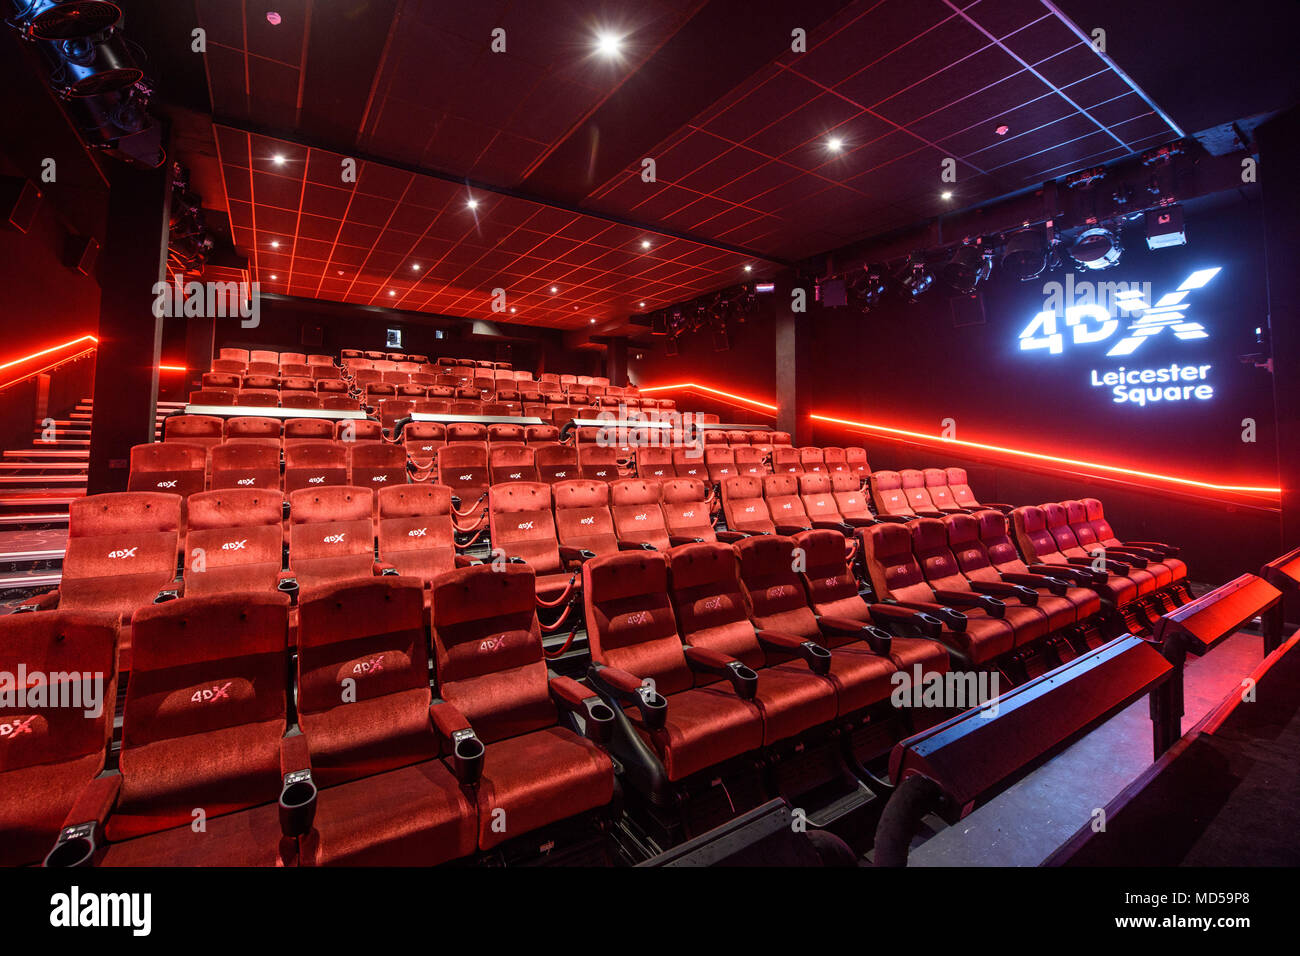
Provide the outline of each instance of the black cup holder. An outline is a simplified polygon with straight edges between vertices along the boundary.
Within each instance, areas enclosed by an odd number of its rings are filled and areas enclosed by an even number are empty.
[[[591,705],[588,709],[588,718],[595,722],[602,723],[613,722],[615,716],[613,709],[606,704],[602,703],[598,703]]]
[[[485,747],[472,730],[458,730],[453,733],[452,740],[453,762],[457,779],[463,783],[475,783],[480,780],[485,753]]]
[[[297,771],[286,775],[279,801],[279,815],[282,833],[287,836],[300,836],[306,834],[311,828],[315,815],[318,790],[308,771]]]
[[[87,834],[60,841],[47,855],[43,864],[47,868],[66,868],[91,866],[96,847],[94,839]]]
[[[289,596],[291,603],[296,604],[299,591],[299,582],[295,579],[282,579],[277,582],[277,588],[280,592]]]
[[[639,706],[643,721],[649,729],[661,729],[666,722],[667,712],[667,702],[665,698],[647,687],[641,687],[638,692],[640,700]]]
[[[608,743],[612,737],[615,718],[614,710],[601,700],[588,700],[586,704],[586,734],[588,738],[598,743]]]

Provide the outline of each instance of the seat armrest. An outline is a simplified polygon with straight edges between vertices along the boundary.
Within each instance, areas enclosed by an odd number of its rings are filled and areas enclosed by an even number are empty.
[[[791,536],[811,529],[807,525],[787,524],[775,524],[776,534],[787,536]]]
[[[851,535],[854,530],[854,526],[845,521],[823,520],[813,520],[812,527],[819,530],[833,530],[846,535]]]
[[[955,607],[981,608],[991,617],[1002,618],[1005,614],[1005,603],[988,595],[957,590],[941,589],[935,589],[934,593],[938,600]]]
[[[1056,564],[1033,564],[1028,566],[1028,571],[1035,574],[1062,579],[1076,586],[1088,587],[1097,583],[1102,583],[1104,576],[1094,573],[1090,570],[1076,568],[1068,565]]]
[[[675,547],[680,545],[694,543],[703,543],[705,539],[698,537],[679,535],[669,535],[669,544]]]
[[[750,536],[744,532],[729,530],[715,530],[715,535],[718,541],[724,543],[736,543]]]
[[[157,604],[165,603],[169,601],[177,599],[183,595],[183,580],[177,580],[162,588],[156,594],[152,603]]]
[[[26,611],[51,610],[58,607],[61,596],[60,592],[57,588],[38,595],[20,607],[19,610]]]
[[[1046,588],[1053,594],[1057,596],[1064,596],[1067,592],[1070,584],[1058,577],[1040,574],[1007,572],[1000,575],[1005,582],[1030,588]]]
[[[981,504],[981,508],[997,510],[1005,514],[1011,513],[1016,507],[1012,504],[993,502]]]
[[[1107,572],[1126,576],[1132,568],[1128,564],[1103,558],[1100,562]],[[1091,568],[1096,559],[1092,557],[1066,557],[1071,566]]]
[[[625,551],[646,550],[653,551],[657,550],[654,545],[648,542],[637,542],[633,541],[619,540],[618,545],[620,551]]]
[[[561,708],[582,718],[586,737],[596,743],[606,745],[612,737],[615,716],[612,709],[594,692],[571,678],[559,676],[550,678],[549,688],[552,699]]]
[[[291,838],[303,836],[310,831],[314,822],[317,803],[317,788],[313,778],[307,739],[298,729],[282,737],[280,749],[282,788],[278,804],[278,810],[282,836]]]
[[[650,730],[662,728],[666,722],[668,705],[667,700],[639,678],[623,670],[592,663],[587,674],[589,682],[604,695],[624,705],[633,705],[637,707],[643,724]]]
[[[855,639],[868,644],[874,653],[883,656],[888,656],[892,648],[892,636],[886,631],[872,624],[833,616],[818,616],[817,621],[819,627],[824,634]]]
[[[1181,551],[1180,547],[1167,544],[1167,543],[1147,541],[1128,541],[1124,543],[1124,547],[1135,547],[1151,550],[1166,557],[1173,557],[1179,555]]]
[[[569,571],[581,566],[586,561],[596,557],[595,553],[587,549],[563,545],[559,545],[558,550],[561,560]]]
[[[890,633],[915,634],[936,640],[942,632],[943,622],[937,617],[927,612],[911,609],[896,604],[874,603],[867,606],[873,623]]]
[[[436,697],[430,704],[430,718],[440,737],[451,754],[453,770],[459,783],[466,787],[477,785],[481,777],[485,753],[485,748],[466,719],[454,705]]]
[[[396,567],[390,563],[385,561],[375,561],[372,567],[372,571],[375,576],[398,576],[400,573]]]
[[[867,517],[853,516],[844,516],[843,521],[853,529],[869,527],[879,522],[876,519]]]
[[[1104,548],[1108,555],[1118,555],[1124,562],[1140,569],[1145,568],[1152,562],[1158,562],[1161,558],[1153,552],[1126,547],[1114,547],[1108,546]]]
[[[686,661],[693,671],[725,678],[729,680],[737,696],[745,700],[752,700],[757,691],[758,677],[756,672],[742,663],[719,652],[707,648],[685,645],[684,648]]]
[[[911,516],[898,515],[892,514],[876,514],[876,522],[893,523],[905,523],[913,519]]]
[[[951,607],[937,603],[913,601],[898,601],[892,602],[904,608],[921,611],[938,619],[945,627],[955,632],[962,632],[966,631],[967,621],[965,615]]]
[[[118,772],[104,773],[91,780],[81,792],[65,817],[56,842],[44,858],[42,865],[48,868],[58,868],[93,865],[95,852],[98,848],[102,830],[119,797],[122,779]]]
[[[829,672],[832,659],[830,652],[820,644],[795,635],[764,629],[756,629],[756,637],[762,647],[799,654],[813,673],[823,675]]]
[[[1028,606],[1037,606],[1039,594],[1030,588],[1003,580],[998,582],[980,581],[971,581],[971,589],[977,592],[1001,598],[1015,598],[1022,604]]]
[[[454,557],[454,565],[456,568],[460,568],[472,566],[477,562],[472,558],[470,556],[458,553]]]

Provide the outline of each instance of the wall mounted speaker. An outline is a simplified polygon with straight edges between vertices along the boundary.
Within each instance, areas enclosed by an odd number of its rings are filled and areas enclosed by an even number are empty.
[[[319,324],[305,323],[302,328],[301,339],[301,344],[305,346],[323,347],[323,327]]]
[[[100,245],[96,239],[88,236],[70,235],[66,243],[65,260],[65,265],[87,276],[93,276],[98,253]]]

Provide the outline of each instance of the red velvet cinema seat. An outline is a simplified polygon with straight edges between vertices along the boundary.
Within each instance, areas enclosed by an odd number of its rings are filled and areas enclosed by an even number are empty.
[[[385,487],[398,486],[408,483],[407,458],[404,446],[381,442],[351,443],[348,453],[351,483],[356,486],[371,488],[376,494]]]
[[[1058,551],[1072,563],[1088,564],[1098,559],[1095,553],[1099,546],[1094,539],[1087,548],[1075,535],[1068,522],[1067,510],[1063,504],[1053,502],[1042,504],[1041,510],[1047,529],[1056,542]],[[1104,559],[1107,569],[1123,574],[1136,584],[1139,596],[1149,594],[1158,588],[1158,574],[1147,570],[1148,560],[1127,554],[1118,564],[1113,557]]]
[[[276,590],[283,560],[282,543],[283,495],[276,489],[251,489],[234,488],[201,493],[191,498],[184,552],[184,593],[188,596],[205,594]]]
[[[44,706],[0,700],[0,867],[38,864],[53,846],[77,797],[103,769],[111,735],[117,691],[118,617],[82,611],[55,611],[41,614],[12,614],[0,617],[0,671],[15,676],[22,665],[30,673],[97,676],[103,682],[62,680],[46,687],[52,692]],[[78,707],[53,705],[64,700],[85,704]]]
[[[301,489],[314,489],[326,486],[342,486],[348,483],[348,463],[345,443],[330,441],[298,441],[287,444],[284,449],[285,465],[283,483],[284,491],[290,494]]]
[[[98,823],[108,843],[93,854],[99,866],[217,866],[290,865],[296,861],[296,828],[284,837],[277,802],[286,796],[283,775],[295,770],[291,744],[285,744],[286,720],[288,598],[277,593],[188,597],[143,609],[134,616],[135,660],[126,696],[118,774],[99,777],[81,794],[64,827]],[[53,851],[51,862],[67,862],[78,853],[78,841],[72,840]]]
[[[544,607],[559,607],[580,585],[579,570],[582,562],[595,554],[580,547],[561,546],[552,509],[552,486],[542,482],[511,482],[491,486],[489,498],[489,523],[493,548],[509,560],[523,562],[535,573],[535,591],[538,604]]]
[[[60,586],[35,600],[41,609],[86,610],[114,614],[122,623],[120,669],[130,670],[131,618],[138,609],[151,605],[162,591],[170,587],[177,575],[181,498],[174,494],[150,492],[105,493],[71,501],[69,512],[69,528]]]
[[[671,546],[660,501],[661,497],[661,482],[636,478],[613,481],[610,486],[612,503],[611,511],[621,547],[638,544],[666,551]]]
[[[375,563],[373,516],[373,494],[369,489],[343,485],[301,489],[290,494],[289,568],[300,590],[337,583],[349,578],[371,576],[379,569]]]
[[[434,721],[445,740],[456,741],[470,731],[484,749],[477,789],[479,849],[490,850],[541,827],[611,805],[615,796],[614,764],[599,742],[608,741],[615,714],[593,691],[566,677],[549,677],[535,605],[532,569],[514,563],[503,568],[481,565],[453,571],[434,584],[432,632],[438,702],[433,707]],[[586,737],[571,729],[570,713],[582,716]]]
[[[1072,533],[1087,553],[1101,547],[1122,561],[1145,562],[1143,569],[1155,577],[1157,590],[1166,589],[1177,580],[1179,573],[1185,578],[1185,566],[1179,561],[1153,549],[1140,547],[1130,547],[1122,544],[1110,530],[1104,542],[1098,532],[1096,523],[1088,517],[1088,509],[1083,501],[1067,500],[1059,504],[1065,509],[1067,522]],[[1103,517],[1099,523],[1105,524]]]
[[[929,614],[941,620],[942,628],[935,636],[953,653],[975,665],[987,662],[1013,649],[1016,641],[1010,624],[989,615],[983,608],[971,608],[968,614],[941,603],[927,581],[913,553],[911,532],[906,526],[886,523],[858,530],[865,567],[878,600]]]
[[[172,441],[136,445],[131,448],[128,491],[146,491],[178,494],[185,498],[204,489],[206,470],[206,449],[203,445]]]
[[[588,677],[606,700],[620,708],[632,732],[615,735],[612,745],[639,786],[667,800],[673,785],[762,747],[763,740],[762,712],[745,696],[743,671],[730,682],[697,686],[695,671],[717,674],[718,653],[689,655],[682,643],[669,599],[667,556],[657,551],[632,551],[590,560],[583,567],[584,602],[592,662]]]
[[[819,644],[802,638],[756,629],[748,618],[740,580],[736,547],[717,543],[700,543],[680,546],[669,554],[669,588],[672,605],[684,644],[743,663],[757,673],[757,689],[752,699],[762,714],[765,747],[833,721],[837,714],[836,686],[827,676],[832,656]],[[709,686],[725,679],[722,675],[698,674],[696,686]]]
[[[810,607],[796,567],[793,538],[782,536],[754,536],[736,544],[740,565],[740,575],[748,615],[756,628],[818,643],[831,651],[831,662],[828,676],[836,688],[838,713],[842,718],[888,698],[892,689],[891,678],[896,669],[890,657],[891,635],[870,625],[831,617],[818,618]],[[838,536],[841,552],[844,548],[842,536]]]
[[[617,552],[621,547],[615,531],[612,515],[609,510],[609,482],[601,480],[579,479],[555,483],[552,487],[556,529],[560,544],[566,547],[588,551],[596,556]]]
[[[1121,542],[1105,517],[1102,504],[1097,498],[1082,498],[1079,503],[1085,508],[1086,521],[1096,535],[1097,542],[1104,547],[1135,551],[1140,554],[1149,553],[1162,564],[1170,569],[1174,584],[1186,599],[1190,601],[1192,594],[1186,584],[1187,574],[1187,564],[1177,557],[1180,551],[1178,547],[1160,542],[1144,541]]]
[[[763,496],[763,479],[749,476],[737,476],[723,481],[721,485],[721,497],[723,512],[728,530],[748,535],[776,533],[776,529]]]
[[[712,525],[711,505],[704,482],[698,479],[681,478],[663,481],[661,493],[666,528],[670,536],[670,544],[689,543],[696,540],[710,542],[719,540],[731,542],[744,537],[743,533],[731,531],[716,531]]]
[[[209,453],[211,472],[210,488],[214,490],[225,489],[248,489],[279,490],[281,482],[280,467],[280,444],[278,439],[235,439],[212,447]]]
[[[996,536],[999,524],[1002,538],[1006,535],[1005,517],[1002,513],[987,509],[971,515],[955,514],[945,518],[949,545],[963,574],[970,580],[972,589],[998,597],[1004,594],[1016,594],[1015,587],[1025,587],[1034,590],[1038,596],[1035,606],[1048,617],[1050,629],[1056,632],[1100,613],[1101,603],[1095,592],[1071,586],[1064,580],[1008,567],[1005,571],[996,567],[980,534],[980,523],[986,520],[991,523],[990,534]]]
[[[313,780],[320,789],[314,831],[302,840],[303,865],[432,865],[474,853],[479,818],[473,801],[440,757],[447,753],[432,720],[425,627],[424,587],[418,579],[394,576],[347,582],[316,591],[300,604],[298,635],[298,711],[303,740],[308,751]]]
[[[858,583],[848,565],[841,536],[834,532],[814,530],[795,535],[794,543],[804,550],[806,569],[799,573],[808,604],[819,619],[828,618],[874,625],[891,634],[889,657],[896,667],[909,672],[919,663],[925,673],[945,673],[950,668],[947,650],[937,641],[924,636],[928,628],[918,613],[879,603],[868,604],[859,594]],[[829,647],[844,639],[831,636],[824,639]]]

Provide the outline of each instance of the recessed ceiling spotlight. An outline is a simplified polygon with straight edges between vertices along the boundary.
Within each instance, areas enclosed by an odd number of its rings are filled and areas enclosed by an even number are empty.
[[[953,195],[952,191],[944,191],[941,195],[942,200],[948,200],[952,199]]]
[[[623,38],[609,31],[601,31],[595,37],[595,49],[598,54],[607,58],[614,58],[618,57],[622,49]]]
[[[337,270],[337,274],[341,276],[344,275],[344,270],[339,269],[341,270]]]
[[[832,152],[839,152],[843,146],[843,142],[841,138],[837,137],[831,137],[827,142],[827,148]]]
[[[596,324],[596,318],[592,318],[589,320],[590,324]]]
[[[282,21],[281,15],[277,12],[273,11],[268,11],[266,14],[267,21],[272,25],[279,25]]]
[[[1005,125],[1000,125],[995,129],[995,133],[1000,136],[1006,135],[1009,131],[1009,126]]]
[[[278,248],[280,243],[276,240],[272,240],[269,245],[273,248]]]
[[[277,154],[272,157],[273,162],[277,165],[284,165],[286,161],[285,156]]]
[[[643,301],[639,303],[639,307],[642,308],[646,307],[646,303]]]
[[[467,207],[471,209],[476,209],[478,205],[478,201],[472,198],[467,201]]]
[[[753,266],[748,264],[744,266],[744,271],[747,273],[753,272],[752,271]]]
[[[411,267],[413,271],[419,271],[421,267],[418,263],[412,263]]]
[[[550,293],[554,294],[558,292],[559,291],[557,286],[551,286],[550,289]]]
[[[516,307],[510,307],[509,311],[514,314],[517,310]]]
[[[642,240],[641,245],[641,249],[648,249],[652,246],[649,240]]]
[[[389,290],[388,294],[391,298],[392,297],[396,295],[396,291],[394,290]]]
[[[278,275],[274,274],[272,274],[268,277],[273,281],[278,279]]]

